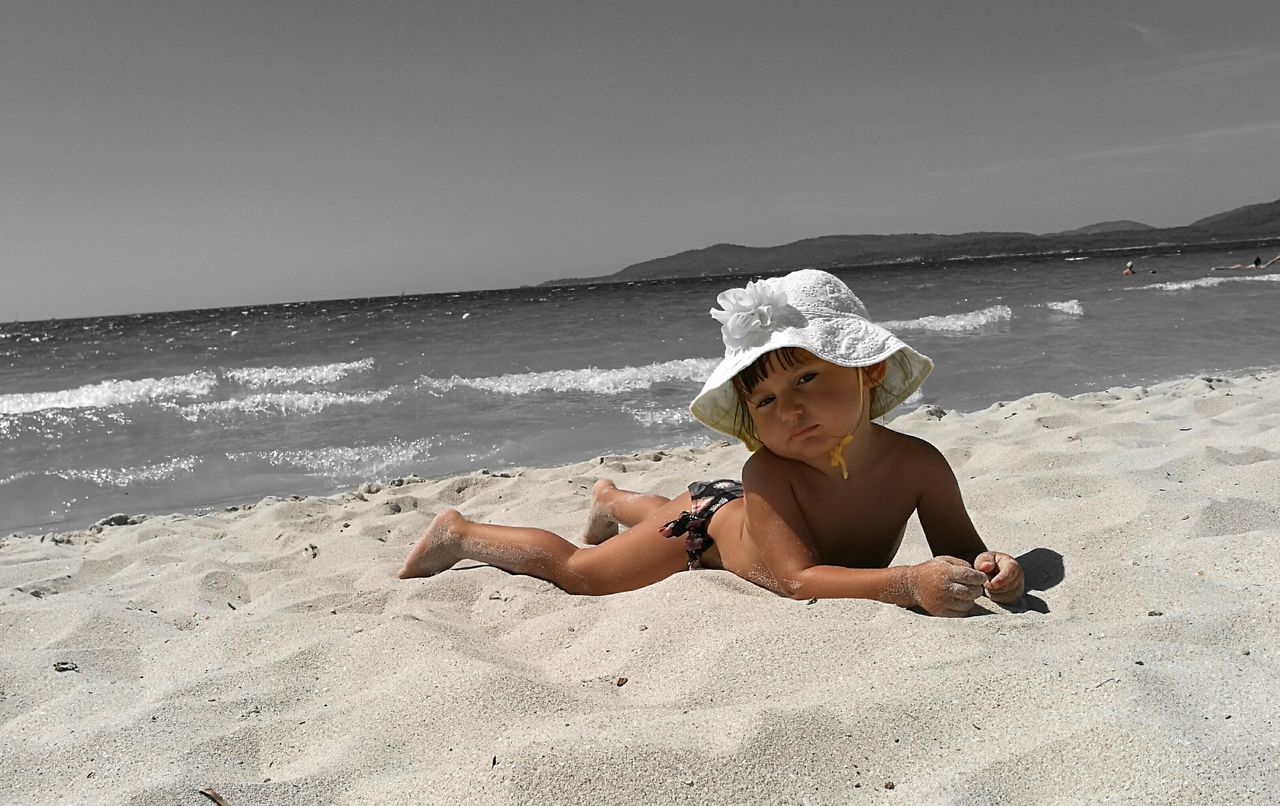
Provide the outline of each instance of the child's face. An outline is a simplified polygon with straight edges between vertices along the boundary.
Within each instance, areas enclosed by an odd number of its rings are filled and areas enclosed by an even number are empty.
[[[761,442],[774,453],[782,457],[800,460],[823,458],[865,417],[866,411],[859,412],[859,373],[857,369],[838,366],[803,351],[800,363],[788,368],[777,367],[752,390],[746,400],[746,406]],[[869,388],[861,396],[864,410],[869,406],[870,392]]]

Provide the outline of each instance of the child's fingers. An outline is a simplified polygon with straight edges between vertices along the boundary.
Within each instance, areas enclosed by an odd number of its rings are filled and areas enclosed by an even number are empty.
[[[987,584],[987,578],[986,574],[979,570],[965,566],[958,566],[949,573],[948,577],[950,581],[966,586],[976,586],[980,589]]]
[[[992,592],[989,598],[993,601],[1003,604],[1011,604],[1015,603],[1021,599],[1022,593],[1014,590],[1007,590],[1009,591]]]
[[[971,611],[977,598],[983,594],[983,589],[979,586],[970,586],[952,582],[947,585],[944,591],[946,598],[942,605],[949,615],[964,615]]]
[[[981,586],[970,585],[966,585],[956,582],[951,582],[946,585],[944,589],[946,593],[954,599],[965,599],[971,602],[981,595],[982,590]]]
[[[988,575],[998,569],[998,558],[994,552],[987,551],[976,556],[973,565],[974,568]]]
[[[988,588],[1000,590],[1014,585],[1020,575],[1021,570],[1017,563],[1010,558],[1007,559],[999,564],[999,572],[992,578],[988,584]]]
[[[944,607],[948,615],[961,616],[970,612],[973,608],[976,597],[972,597],[967,593],[960,595],[955,595],[951,597],[945,602]]]

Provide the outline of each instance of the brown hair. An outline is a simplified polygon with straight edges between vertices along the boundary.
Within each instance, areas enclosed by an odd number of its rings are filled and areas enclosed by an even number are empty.
[[[803,362],[810,353],[800,347],[782,347],[763,354],[732,378],[731,382],[737,398],[737,405],[734,416],[735,431],[744,433],[756,442],[760,441],[748,407],[748,400],[755,388],[775,370],[787,370]],[[885,360],[864,368],[864,374],[870,382],[869,394],[874,395],[886,375],[888,361],[905,361],[898,352]]]
[[[731,381],[737,397],[737,405],[734,417],[735,430],[739,433],[745,433],[758,443],[759,438],[748,408],[748,399],[752,391],[776,369],[787,370],[801,363],[808,352],[799,347],[782,347],[763,354],[733,377]]]

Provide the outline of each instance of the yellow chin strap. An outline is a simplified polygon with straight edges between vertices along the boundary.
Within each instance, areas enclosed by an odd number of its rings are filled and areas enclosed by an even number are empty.
[[[830,466],[840,467],[843,479],[848,479],[848,469],[843,454],[843,450],[853,439],[853,430],[844,436],[832,450],[830,454]],[[859,401],[858,411],[860,419],[855,423],[854,430],[856,430],[861,420],[861,415],[864,399],[864,390],[862,373],[860,366],[858,369]]]
[[[843,479],[848,479],[848,471],[846,463],[842,454],[843,449],[852,441],[853,437],[852,431],[840,440],[838,444],[832,450],[830,456],[830,466],[840,466]]]

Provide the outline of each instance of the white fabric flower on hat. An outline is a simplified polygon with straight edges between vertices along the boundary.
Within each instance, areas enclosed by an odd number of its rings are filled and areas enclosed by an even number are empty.
[[[728,348],[742,349],[759,345],[767,341],[782,308],[788,304],[788,298],[784,290],[775,287],[767,281],[752,281],[744,288],[729,289],[718,295],[717,301],[722,310],[711,309],[710,313],[721,325],[723,341]]]

